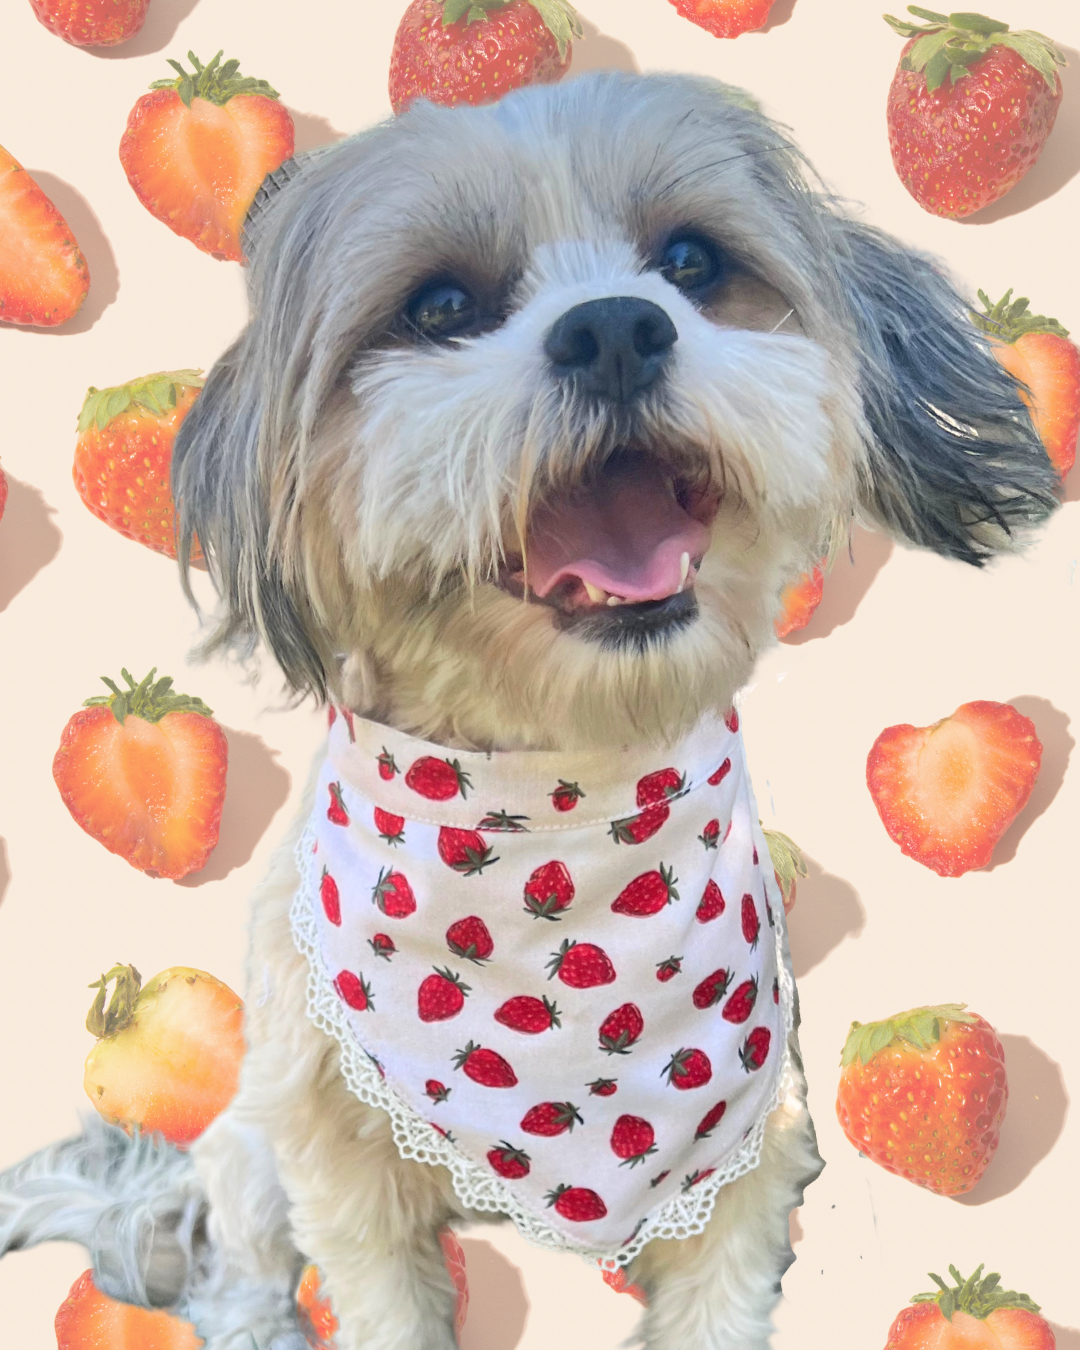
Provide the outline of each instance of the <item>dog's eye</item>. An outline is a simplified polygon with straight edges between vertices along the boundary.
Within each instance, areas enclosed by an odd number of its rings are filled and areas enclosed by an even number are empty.
[[[479,309],[474,298],[460,286],[451,282],[441,282],[430,286],[414,297],[407,308],[407,317],[414,329],[423,336],[437,340],[461,335],[477,326],[479,319]]]
[[[689,235],[674,238],[668,242],[661,257],[658,270],[673,285],[684,291],[700,291],[711,285],[720,277],[724,266],[716,249],[698,237]]]

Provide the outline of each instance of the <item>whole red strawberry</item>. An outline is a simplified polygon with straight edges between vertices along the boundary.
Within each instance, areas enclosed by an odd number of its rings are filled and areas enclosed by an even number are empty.
[[[720,824],[719,820],[714,818],[706,823],[701,834],[697,837],[706,849],[717,849],[719,841]]]
[[[334,986],[340,996],[349,1007],[359,1011],[367,1010],[374,1007],[370,986],[364,981],[363,977],[348,970],[342,970],[334,981]]]
[[[551,1191],[546,1198],[549,1206],[553,1206],[562,1217],[573,1222],[588,1222],[603,1218],[607,1213],[607,1208],[601,1196],[589,1188],[573,1187],[563,1184]]]
[[[615,1122],[610,1139],[611,1150],[622,1160],[620,1166],[628,1166],[632,1169],[639,1163],[643,1163],[648,1156],[656,1152],[654,1129],[650,1122],[640,1117],[629,1115],[623,1115]]]
[[[640,808],[682,795],[685,789],[685,775],[674,768],[666,768],[649,774],[638,781],[636,788],[636,803]]]
[[[735,38],[746,32],[759,30],[765,25],[775,0],[670,0],[679,14],[719,38]]]
[[[529,820],[528,816],[520,814],[510,814],[504,809],[499,809],[485,814],[483,818],[477,824],[477,830],[493,832],[516,833],[528,832],[528,827],[523,822]]]
[[[672,956],[657,964],[656,979],[664,984],[669,981],[677,974],[681,972],[681,957]]]
[[[676,886],[677,879],[673,874],[673,868],[666,868],[662,862],[659,869],[638,876],[627,885],[611,905],[612,911],[619,914],[642,917],[654,915],[679,898]]]
[[[610,1013],[599,1028],[599,1044],[601,1049],[610,1054],[627,1054],[640,1037],[644,1029],[644,1018],[635,1004],[627,1002]]]
[[[405,782],[408,787],[428,800],[447,801],[460,794],[464,800],[471,784],[468,774],[461,769],[459,761],[424,756],[414,762],[406,773]],[[380,773],[384,770],[383,762],[380,756]]]
[[[524,889],[525,910],[535,917],[557,921],[572,902],[575,892],[574,884],[566,865],[560,861],[553,860],[535,869],[526,883]]]
[[[614,1095],[617,1091],[617,1079],[603,1078],[599,1078],[592,1081],[587,1084],[591,1095],[606,1097]]]
[[[389,869],[380,870],[372,895],[372,900],[387,917],[396,918],[406,918],[416,910],[416,902],[410,883],[402,873]]]
[[[721,1000],[725,995],[733,977],[733,973],[725,968],[720,968],[705,978],[695,987],[692,997],[694,1006],[701,1010],[711,1007]]]
[[[520,1123],[520,1128],[525,1132],[544,1137],[554,1137],[573,1130],[575,1123],[584,1123],[576,1105],[569,1102],[544,1102],[528,1110]]]
[[[390,813],[378,807],[373,807],[373,816],[375,827],[380,836],[388,845],[395,846],[404,842],[404,818]]]
[[[740,1061],[743,1067],[748,1073],[759,1069],[764,1063],[768,1055],[771,1041],[771,1031],[766,1027],[757,1027],[749,1035],[739,1053]]]
[[[376,955],[388,961],[396,953],[397,949],[392,939],[387,934],[376,934],[373,938],[368,940],[368,944]]]
[[[680,1090],[698,1089],[709,1082],[712,1076],[712,1064],[705,1052],[696,1048],[684,1048],[675,1053],[663,1071],[661,1076],[667,1075],[668,1084]]]
[[[350,819],[344,804],[340,782],[329,783],[330,804],[327,810],[327,817],[330,822],[340,826],[349,826]]]
[[[266,81],[240,76],[236,59],[219,66],[221,51],[205,66],[189,51],[194,75],[170,59],[177,77],[156,81],[132,108],[120,145],[120,160],[135,194],[152,215],[204,252],[223,260],[242,261],[241,234],[250,206],[265,177],[294,154],[294,127],[290,114]]]
[[[975,1186],[996,1151],[1009,1095],[1003,1049],[992,1027],[983,1019],[954,1004],[915,1009],[878,1023],[853,1024],[844,1048],[836,1108],[843,1131],[858,1150],[887,1170],[943,1195],[963,1194]]]
[[[655,835],[670,816],[670,806],[665,802],[658,802],[645,808],[637,815],[613,821],[609,828],[609,834],[616,843],[637,844],[645,841]]]
[[[425,1084],[425,1093],[435,1104],[439,1104],[448,1099],[452,1089],[446,1088],[445,1085],[438,1080],[432,1079],[428,1079]]]
[[[440,858],[450,867],[466,876],[481,874],[484,867],[498,860],[476,831],[451,827],[441,827],[438,836],[438,850]]]
[[[509,1088],[515,1086],[518,1081],[512,1066],[500,1055],[495,1051],[481,1047],[470,1041],[462,1051],[457,1051],[454,1060],[455,1069],[463,1069],[467,1077],[480,1085],[495,1088]]]
[[[703,1118],[697,1126],[694,1137],[695,1141],[708,1137],[711,1132],[724,1116],[727,1104],[725,1099],[715,1105]]]
[[[327,918],[333,925],[341,926],[340,894],[337,882],[324,866],[320,882],[320,898]]]
[[[581,25],[568,0],[413,0],[404,14],[394,39],[389,78],[390,100],[395,113],[402,113],[416,97],[445,105],[493,103],[513,89],[532,84],[558,82],[568,70],[571,59],[571,39],[582,35]]]
[[[561,1025],[556,1005],[546,998],[538,998],[531,996],[516,996],[504,1001],[493,1015],[496,1021],[516,1031],[526,1034],[536,1034]]]
[[[436,968],[435,973],[425,978],[417,990],[418,1014],[421,1021],[430,1022],[446,1020],[459,1014],[464,1006],[465,999],[470,991],[470,987],[462,982],[456,974],[447,968],[441,969]]]
[[[758,987],[757,977],[752,977],[739,985],[728,1000],[722,1012],[723,1018],[735,1024],[741,1024],[749,1018],[756,1002]]]
[[[31,6],[39,21],[53,33],[72,45],[79,47],[113,46],[125,42],[138,33],[145,19],[150,0],[30,0]]]
[[[479,965],[488,960],[494,951],[493,940],[485,923],[478,916],[469,916],[455,922],[447,929],[446,938],[449,949],[457,956]]]
[[[593,944],[575,942],[568,939],[563,942],[558,953],[553,954],[548,966],[550,979],[557,975],[562,982],[574,988],[589,988],[614,982],[617,977],[615,970],[607,954],[599,947]]]
[[[586,795],[576,782],[572,783],[559,779],[557,788],[550,795],[554,810],[565,813],[575,808],[578,801]]]
[[[391,781],[399,771],[392,754],[384,748],[377,758],[379,777],[384,781]]]
[[[974,13],[938,14],[909,5],[907,11],[930,21],[922,25],[884,15],[895,31],[908,39],[890,89],[887,110],[888,133],[894,166],[905,187],[926,211],[953,219],[967,216],[1006,195],[1036,163],[1054,124],[1063,91],[1056,67],[1066,65],[1065,55],[1050,39],[1034,31],[1011,32],[1008,25]]]
[[[498,1175],[508,1179],[519,1179],[529,1174],[531,1161],[528,1154],[514,1147],[505,1141],[501,1141],[499,1145],[489,1150],[486,1156],[489,1164]]]
[[[749,894],[744,894],[741,903],[741,922],[744,939],[749,943],[752,950],[756,949],[760,928],[760,921],[753,897]]]
[[[696,911],[696,921],[703,923],[709,922],[722,915],[727,905],[719,887],[715,881],[710,879],[706,886]]]
[[[716,786],[730,773],[731,767],[731,762],[730,758],[726,758],[712,775],[710,775],[707,781],[709,785]]]
[[[1058,1343],[1051,1325],[1039,1315],[1040,1307],[1025,1294],[1000,1288],[1000,1275],[995,1273],[982,1277],[982,1264],[965,1280],[954,1265],[948,1268],[956,1284],[948,1287],[941,1278],[931,1272],[930,1277],[938,1287],[936,1291],[916,1295],[893,1322],[885,1350],[978,1350],[984,1347],[1000,1350],[1053,1350]]]

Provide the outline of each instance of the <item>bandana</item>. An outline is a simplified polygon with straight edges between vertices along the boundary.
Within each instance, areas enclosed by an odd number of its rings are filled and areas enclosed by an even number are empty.
[[[723,720],[709,716],[675,747],[595,753],[453,751],[350,715],[333,717],[314,813],[297,849],[302,881],[291,912],[295,942],[309,960],[308,1016],[340,1042],[344,1079],[360,1100],[387,1111],[401,1156],[446,1167],[463,1206],[508,1214],[528,1241],[622,1266],[652,1237],[687,1237],[705,1228],[719,1188],[758,1165],[766,1117],[791,1087],[787,1040],[792,1024],[793,983],[784,958],[783,907],[749,783],[736,713]]]

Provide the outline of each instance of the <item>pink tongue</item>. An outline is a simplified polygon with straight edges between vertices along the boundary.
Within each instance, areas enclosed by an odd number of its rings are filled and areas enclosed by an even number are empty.
[[[527,545],[529,586],[539,598],[547,595],[565,577],[576,577],[612,594],[633,601],[661,599],[679,591],[682,554],[695,560],[705,552],[711,536],[708,527],[690,517],[675,500],[668,480],[654,461],[641,454],[614,455],[595,485],[539,507],[530,526]]]

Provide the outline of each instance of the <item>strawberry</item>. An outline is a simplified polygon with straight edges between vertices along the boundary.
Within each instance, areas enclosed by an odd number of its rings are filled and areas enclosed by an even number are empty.
[[[683,1195],[704,1179],[713,1174],[714,1168],[700,1170],[696,1170],[685,1178],[680,1188]]]
[[[725,724],[729,731],[734,734],[739,731],[739,717],[736,709],[733,707],[728,710],[724,717]]]
[[[876,740],[867,759],[867,785],[888,833],[905,854],[943,876],[956,876],[989,863],[994,846],[1027,802],[1039,770],[1042,751],[1033,723],[1010,705],[987,701],[964,704],[950,716],[925,729],[902,724],[885,729]]]
[[[291,117],[267,82],[240,76],[236,59],[219,66],[221,51],[205,66],[189,51],[194,75],[170,58],[177,77],[155,81],[132,109],[120,145],[120,159],[128,180],[142,204],[168,227],[217,259],[243,261],[241,234],[247,213],[264,178],[294,154],[294,129]]]
[[[981,1017],[965,1012],[961,1004],[919,1008],[867,1026],[853,1022],[844,1049],[836,1109],[844,1133],[860,1151],[887,1170],[942,1195],[962,1194],[974,1188],[996,1150],[1009,1094],[1003,1049],[992,1027]]]
[[[629,1165],[631,1169],[639,1163],[643,1163],[648,1156],[656,1152],[654,1128],[646,1119],[630,1115],[621,1115],[615,1123],[610,1139],[611,1150],[622,1160],[620,1166]]]
[[[387,917],[396,918],[405,918],[415,912],[416,902],[411,886],[406,877],[400,872],[388,869],[380,870],[372,895],[372,900]]]
[[[1062,480],[1074,465],[1080,428],[1080,350],[1068,340],[1069,332],[1055,319],[1028,314],[1028,299],[1011,300],[1011,289],[993,306],[983,291],[977,292],[986,312],[971,314],[976,326],[994,338],[993,351],[1000,364],[1023,386],[1019,394],[1029,409],[1047,454]]]
[[[490,1166],[498,1175],[507,1179],[516,1180],[528,1175],[531,1168],[531,1160],[528,1154],[501,1140],[499,1145],[489,1150],[486,1156]]]
[[[334,980],[334,986],[342,1000],[350,1007],[357,1011],[364,1011],[374,1008],[372,990],[362,976],[343,969]]]
[[[447,968],[437,969],[423,980],[418,990],[418,1014],[422,1022],[430,1022],[446,1020],[459,1014],[464,1006],[465,999],[470,991],[470,986],[464,984],[456,974]]]
[[[638,917],[654,915],[662,910],[666,905],[679,898],[676,888],[677,879],[673,874],[673,869],[667,868],[661,863],[659,869],[640,875],[629,883],[611,905],[611,910],[616,913]]]
[[[320,898],[328,921],[337,926],[341,925],[340,895],[338,885],[324,866],[320,882]]]
[[[972,13],[940,14],[908,5],[908,12],[930,21],[922,26],[887,15],[883,16],[897,33],[908,38],[890,88],[887,109],[888,134],[894,167],[907,190],[926,211],[949,218],[966,217],[1009,192],[1037,161],[1054,124],[1063,91],[1056,67],[1066,65],[1065,55],[1050,39],[1034,31],[1009,32],[1009,25]]]
[[[110,679],[102,677],[112,694],[89,699],[66,725],[53,764],[53,777],[68,809],[80,827],[139,870],[175,880],[202,869],[217,841],[225,788],[228,747],[224,733],[202,700],[173,692],[171,676],[154,682],[154,669],[137,685],[126,669],[121,672],[129,688],[123,691]]]
[[[48,30],[70,44],[79,47],[94,47],[113,46],[127,41],[138,33],[145,19],[150,0],[29,0],[35,15]]]
[[[643,1305],[647,1305],[647,1296],[643,1288],[635,1283],[629,1283],[625,1268],[620,1266],[613,1270],[607,1269],[602,1269],[601,1274],[605,1283],[616,1292],[630,1295]]]
[[[654,1178],[650,1180],[650,1187],[654,1188],[662,1183],[670,1174],[670,1169],[666,1169]]]
[[[741,904],[741,923],[744,939],[749,943],[751,950],[756,949],[760,928],[760,921],[752,895],[744,893]]]
[[[719,820],[715,818],[706,823],[701,834],[697,837],[706,849],[718,849],[720,826]]]
[[[734,973],[724,968],[720,968],[700,982],[693,991],[692,997],[694,1006],[700,1010],[706,1009],[713,1006],[725,996]]]
[[[736,38],[746,32],[759,30],[766,24],[770,11],[775,0],[669,0],[680,15],[719,38]]]
[[[675,975],[681,972],[682,957],[672,956],[657,964],[657,980],[663,983],[670,981]]]
[[[683,795],[686,789],[686,777],[674,768],[665,768],[645,776],[636,784],[636,805],[643,807],[674,798]]]
[[[448,1088],[438,1080],[432,1079],[428,1079],[425,1084],[425,1093],[435,1104],[439,1104],[447,1100],[452,1090]]]
[[[344,804],[340,781],[329,784],[329,790],[331,801],[327,811],[327,817],[330,822],[342,826],[349,826],[350,819]]]
[[[939,1350],[1031,1350],[1053,1350],[1057,1342],[1051,1326],[1039,1314],[1040,1308],[1025,1294],[999,1288],[1000,1277],[995,1273],[981,1278],[982,1264],[966,1280],[950,1265],[955,1287],[946,1286],[940,1276],[929,1274],[939,1290],[914,1296],[910,1306],[899,1314],[890,1328],[886,1350],[923,1350],[926,1346]]]
[[[525,885],[524,892],[525,909],[535,917],[556,921],[561,918],[562,912],[570,906],[575,894],[574,884],[566,866],[561,861],[553,860],[534,870]]]
[[[590,1095],[594,1095],[602,1097],[606,1097],[614,1095],[617,1091],[617,1080],[608,1078],[599,1078],[592,1081],[586,1085],[590,1091]]]
[[[732,994],[723,1008],[722,1017],[726,1020],[735,1024],[740,1024],[748,1020],[756,1002],[758,983],[756,976],[743,982]]]
[[[570,67],[572,38],[582,36],[582,26],[568,0],[414,0],[406,10],[395,35],[390,65],[389,94],[394,113],[402,113],[416,97],[451,106],[463,103],[477,105],[494,102],[513,89],[532,84],[558,82]]]
[[[544,1102],[530,1109],[521,1120],[520,1127],[524,1132],[544,1137],[553,1137],[572,1131],[575,1123],[584,1123],[576,1105],[569,1102]]]
[[[631,1002],[622,1005],[607,1016],[599,1028],[599,1047],[609,1054],[627,1054],[640,1037],[644,1029],[644,1019],[639,1009]]]
[[[492,849],[486,846],[479,834],[474,831],[450,827],[441,827],[438,836],[438,850],[440,858],[450,867],[466,876],[480,874],[485,866],[499,860],[491,857]]]
[[[725,900],[716,882],[710,879],[705,888],[696,912],[696,921],[703,923],[710,922],[723,914],[726,906]]]
[[[350,743],[355,743],[355,726],[354,715],[352,711],[343,705],[340,710],[347,727],[349,739]]]
[[[774,1004],[779,1004],[779,984],[778,977],[774,977],[772,988],[772,993]]]
[[[762,829],[767,844],[777,884],[780,889],[785,913],[789,913],[795,904],[797,879],[807,877],[807,867],[800,848],[789,837],[778,831]]]
[[[603,1218],[607,1213],[606,1205],[601,1197],[591,1189],[579,1187],[572,1187],[564,1184],[558,1186],[546,1196],[547,1204],[553,1207],[564,1218],[572,1222],[588,1222]]]
[[[388,935],[379,933],[373,938],[368,940],[368,944],[372,949],[375,955],[389,961],[396,952],[397,948],[393,941]]]
[[[731,762],[730,758],[726,758],[721,764],[707,780],[708,784],[714,786],[719,785],[731,770]]]
[[[0,146],[0,321],[23,325],[55,327],[72,319],[84,303],[90,284],[88,267],[69,226],[50,199],[14,158]]]
[[[173,443],[180,426],[200,392],[204,381],[196,370],[183,370],[154,374],[112,389],[89,388],[79,418],[73,470],[74,485],[87,508],[100,520],[123,535],[173,559],[177,558],[176,517],[170,486],[170,472]],[[192,562],[202,558],[201,549],[194,540],[190,555]]]
[[[637,815],[620,819],[612,822],[609,828],[609,833],[615,843],[637,844],[643,842],[656,834],[670,816],[670,808],[664,801],[647,807]]]
[[[515,1086],[518,1080],[511,1065],[495,1051],[481,1047],[469,1040],[464,1050],[456,1052],[454,1062],[455,1069],[463,1069],[467,1077],[483,1086],[495,1088],[509,1088]]]
[[[727,1104],[725,1099],[715,1105],[702,1119],[697,1126],[694,1137],[695,1142],[703,1138],[710,1137],[711,1132],[724,1116]]]
[[[749,1035],[739,1053],[740,1061],[744,1069],[748,1072],[755,1071],[761,1067],[767,1058],[771,1041],[771,1033],[767,1027],[757,1027]]]
[[[494,944],[487,926],[479,917],[469,916],[454,923],[447,929],[446,938],[449,949],[455,955],[479,965],[490,959],[494,949]]]
[[[151,1310],[119,1302],[101,1293],[94,1284],[92,1270],[86,1270],[75,1282],[55,1316],[56,1350],[197,1350],[204,1344],[191,1324],[163,1310]]]
[[[538,998],[530,996],[517,996],[506,1000],[493,1015],[496,1021],[518,1032],[533,1035],[561,1025],[556,1005],[546,998]]]
[[[784,588],[779,597],[780,611],[773,623],[777,639],[781,639],[806,627],[822,599],[824,582],[823,563],[818,563],[811,572],[805,573]]]
[[[89,987],[98,991],[86,1021],[87,1028],[98,1040],[85,1061],[84,1089],[102,1118],[128,1131],[159,1132],[172,1143],[183,1147],[195,1139],[231,1100],[236,1091],[244,1050],[242,1001],[226,985],[205,972],[185,967],[170,968],[153,977],[140,991],[140,976],[133,966],[117,965]],[[107,984],[117,981],[107,1009],[105,1003]]]
[[[602,949],[592,944],[575,942],[568,939],[562,943],[558,953],[554,953],[548,965],[550,979],[557,975],[563,983],[575,988],[589,988],[614,982],[617,976],[610,960]]]
[[[555,810],[564,813],[574,809],[580,799],[587,796],[576,782],[572,783],[562,780],[558,780],[558,787],[549,794]]]
[[[374,823],[379,834],[388,845],[395,846],[404,842],[404,818],[387,812],[381,808],[373,807],[373,814]]]
[[[384,747],[377,759],[378,770],[380,778],[384,781],[391,781],[396,774],[400,772],[392,755]]]
[[[688,1090],[702,1087],[710,1081],[712,1076],[712,1067],[709,1058],[702,1050],[694,1048],[684,1048],[676,1052],[660,1075],[667,1076],[668,1084],[680,1090]]]
[[[502,809],[486,814],[477,825],[476,829],[493,832],[528,832],[527,826],[520,823],[530,818],[524,815],[511,815]]]
[[[408,787],[428,800],[447,801],[460,794],[463,799],[472,785],[467,773],[461,770],[459,761],[424,756],[414,762],[405,775],[405,782]]]

